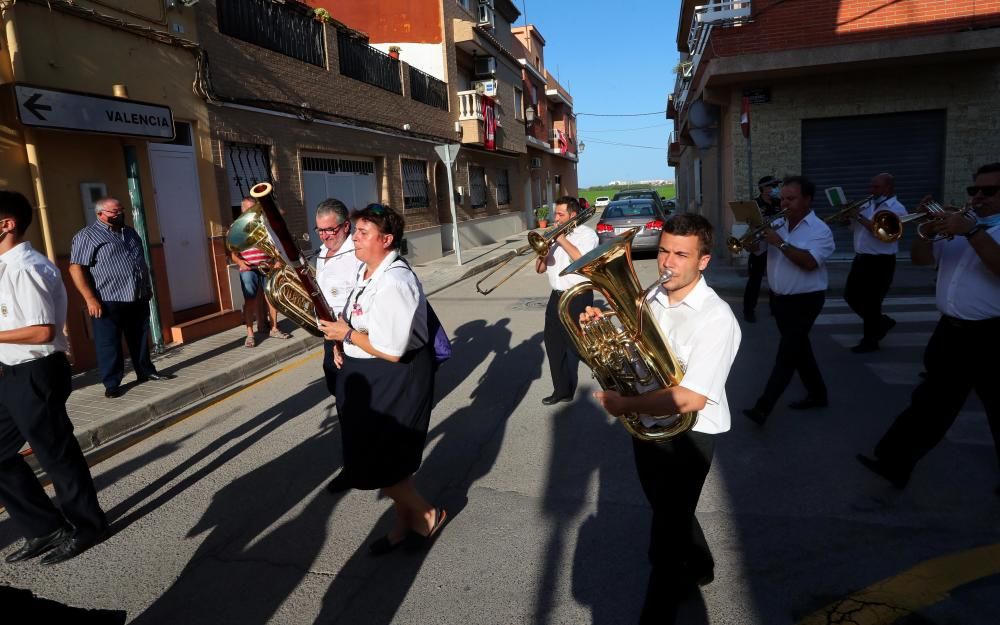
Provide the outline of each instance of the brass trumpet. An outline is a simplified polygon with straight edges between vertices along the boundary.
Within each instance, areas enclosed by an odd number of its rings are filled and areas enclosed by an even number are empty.
[[[567,234],[579,225],[589,220],[596,213],[596,208],[592,207],[580,211],[572,218],[564,224],[551,228],[542,233],[533,231],[528,234],[528,243],[516,249],[513,255],[505,259],[481,278],[475,285],[477,292],[486,296],[512,277],[531,261],[540,257],[543,258],[547,256],[556,239],[563,234]],[[523,255],[529,252],[534,252],[533,256],[527,259],[505,277],[490,288],[484,290],[480,285],[515,258]]]
[[[854,218],[863,206],[874,198],[874,195],[870,195],[862,199],[851,203],[843,208],[823,219],[824,223],[829,224],[846,219]]]
[[[787,215],[787,209],[782,209],[781,211],[769,217],[764,218],[764,221],[759,225],[750,229],[741,238],[729,237],[726,242],[727,247],[732,254],[738,254],[744,249],[748,251],[764,236],[764,231],[772,226],[773,223]]]
[[[973,205],[969,204],[961,208],[949,207],[944,207],[932,200],[921,204],[928,211],[911,213],[901,217],[888,210],[882,210],[875,213],[872,218],[874,234],[880,241],[887,242],[899,241],[903,232],[903,226],[908,223],[917,223],[917,234],[923,239],[932,242],[952,237],[946,234],[933,232],[925,229],[956,213],[966,214],[973,209]]]

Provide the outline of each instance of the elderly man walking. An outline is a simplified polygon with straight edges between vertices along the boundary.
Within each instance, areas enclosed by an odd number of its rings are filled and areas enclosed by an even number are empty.
[[[141,240],[137,232],[124,224],[124,211],[118,199],[108,197],[98,200],[95,206],[97,221],[76,233],[73,237],[69,271],[75,286],[85,301],[91,317],[99,372],[108,398],[118,397],[122,394],[120,386],[124,375],[124,359],[121,344],[123,334],[139,381],[173,379],[173,375],[158,373],[150,358],[148,348],[149,326],[149,303],[152,293],[149,271],[145,261]]]

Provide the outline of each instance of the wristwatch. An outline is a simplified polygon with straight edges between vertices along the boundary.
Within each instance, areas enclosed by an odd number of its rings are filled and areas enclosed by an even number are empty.
[[[353,329],[349,329],[343,338],[343,343],[347,345],[353,345],[351,338],[353,331]]]
[[[790,247],[790,244],[786,241],[782,241],[778,246],[779,251],[783,251]]]

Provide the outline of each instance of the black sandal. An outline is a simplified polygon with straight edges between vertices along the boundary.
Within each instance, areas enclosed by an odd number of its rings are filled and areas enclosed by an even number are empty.
[[[444,526],[448,522],[449,518],[446,508],[435,508],[435,524],[426,536],[418,533],[411,530],[410,536],[414,548],[425,548],[439,535]]]
[[[405,537],[397,542],[392,542],[388,534],[380,538],[369,544],[369,554],[376,557],[387,554],[393,551],[402,545],[406,541]]]

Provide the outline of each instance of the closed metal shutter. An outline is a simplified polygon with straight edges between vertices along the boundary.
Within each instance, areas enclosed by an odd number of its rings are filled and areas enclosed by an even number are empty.
[[[913,211],[923,196],[929,194],[940,201],[943,183],[945,132],[945,110],[933,110],[902,113],[802,120],[802,173],[816,184],[817,193],[812,204],[820,218],[834,213],[823,192],[826,188],[838,186],[843,188],[849,202],[861,199],[869,195],[870,180],[879,173],[888,172],[894,176],[897,197],[909,211]],[[832,229],[836,240],[836,257],[849,258],[853,256],[853,235],[845,225],[833,225]],[[916,227],[906,226],[899,248],[899,256],[908,256],[911,242],[916,235]]]

